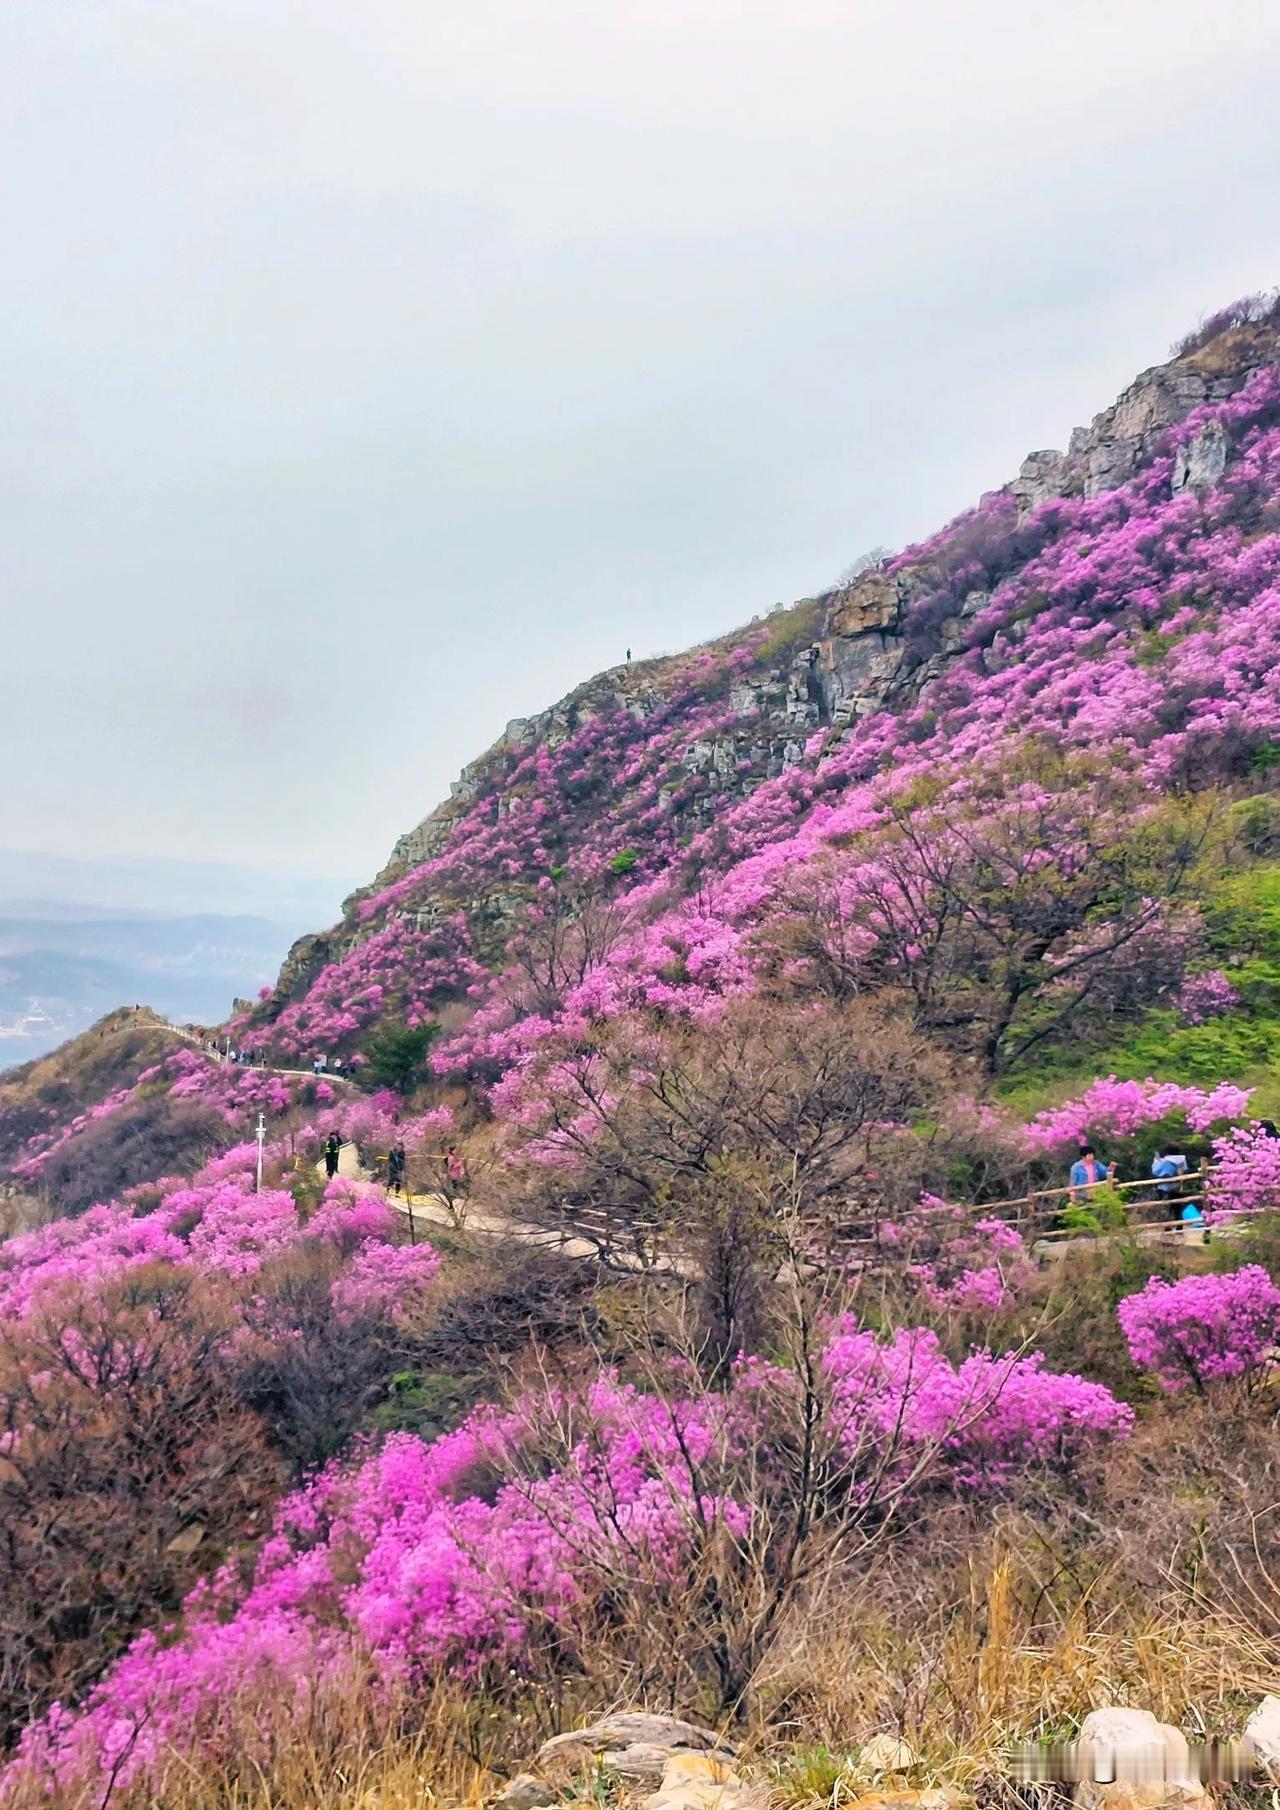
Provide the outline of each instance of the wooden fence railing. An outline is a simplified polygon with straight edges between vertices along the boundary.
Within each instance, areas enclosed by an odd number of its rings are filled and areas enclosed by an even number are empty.
[[[1124,1231],[1149,1236],[1184,1232],[1196,1225],[1181,1218],[1187,1204],[1201,1205],[1212,1170],[1207,1167],[1180,1177],[1057,1187],[1033,1191],[1023,1196],[975,1204],[967,1202],[962,1211],[971,1221],[996,1217],[1020,1232],[1028,1243],[1053,1244],[1079,1238],[1115,1236]],[[576,1205],[546,1219],[547,1242],[586,1244],[601,1262],[627,1268],[679,1269],[688,1261],[691,1239],[671,1222],[654,1219],[624,1219],[606,1209]],[[846,1220],[817,1221],[804,1229],[804,1242],[813,1252],[864,1268],[875,1268],[890,1259],[890,1250],[880,1233],[888,1218],[869,1212]],[[1075,1203],[1087,1211],[1091,1200],[1103,1187],[1118,1194],[1131,1207],[1123,1226],[1060,1224],[1064,1210]],[[954,1221],[954,1209],[921,1210],[914,1218],[927,1226],[931,1216],[944,1225]]]

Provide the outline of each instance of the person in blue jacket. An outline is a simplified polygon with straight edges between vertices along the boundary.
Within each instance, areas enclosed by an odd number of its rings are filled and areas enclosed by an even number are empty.
[[[1072,1164],[1069,1173],[1069,1183],[1073,1191],[1073,1200],[1082,1201],[1088,1199],[1088,1190],[1113,1178],[1117,1165],[1102,1163],[1091,1147],[1086,1147],[1077,1161]]]

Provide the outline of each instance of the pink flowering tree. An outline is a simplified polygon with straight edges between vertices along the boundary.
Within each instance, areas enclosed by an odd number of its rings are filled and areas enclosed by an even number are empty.
[[[1149,1127],[1168,1124],[1173,1132],[1179,1125],[1199,1136],[1247,1115],[1251,1091],[1226,1082],[1210,1089],[1157,1081],[1153,1078],[1121,1081],[1113,1075],[1094,1081],[1081,1095],[1036,1115],[1023,1129],[1022,1140],[1028,1152],[1065,1157],[1090,1143],[1123,1142]]]
[[[1232,1010],[1240,1003],[1240,996],[1236,988],[1222,971],[1214,969],[1186,976],[1177,997],[1177,1008],[1187,1024],[1198,1025]]]
[[[1280,1332],[1280,1290],[1261,1266],[1249,1265],[1227,1275],[1188,1276],[1173,1284],[1153,1277],[1143,1290],[1123,1300],[1116,1311],[1134,1364],[1154,1375],[1165,1390],[1176,1391],[1190,1385],[1201,1394],[1215,1384],[1230,1381],[1252,1388],[1275,1359]]]

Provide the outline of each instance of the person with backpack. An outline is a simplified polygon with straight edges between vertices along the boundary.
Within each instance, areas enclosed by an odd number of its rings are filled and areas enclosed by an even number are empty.
[[[1187,1175],[1187,1158],[1182,1155],[1158,1150],[1152,1163],[1151,1173],[1157,1184],[1156,1193],[1162,1199],[1169,1200],[1181,1191],[1179,1179]]]
[[[341,1148],[343,1141],[339,1132],[335,1130],[329,1133],[324,1145],[324,1160],[327,1179],[332,1179],[337,1175]]]
[[[406,1153],[402,1142],[397,1142],[391,1149],[388,1156],[388,1185],[397,1196],[401,1193],[405,1181],[406,1163]]]

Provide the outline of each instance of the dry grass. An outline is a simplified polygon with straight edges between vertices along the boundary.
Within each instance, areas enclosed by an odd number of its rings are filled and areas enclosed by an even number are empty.
[[[934,1606],[904,1635],[900,1616],[887,1617],[883,1591],[874,1588],[809,1620],[766,1684],[782,1711],[780,1725],[760,1746],[777,1766],[780,1792],[789,1804],[835,1803],[857,1778],[857,1751],[872,1734],[888,1730],[905,1738],[921,1757],[914,1781],[974,1787],[1002,1774],[1008,1750],[1015,1741],[1065,1739],[1094,1706],[1125,1703],[1146,1708],[1195,1736],[1238,1735],[1249,1709],[1280,1682],[1280,1638],[1261,1630],[1241,1601],[1213,1604],[1171,1585],[1154,1597],[1136,1594],[1118,1571],[1105,1572],[1054,1605],[1043,1571],[1024,1545],[999,1550],[1011,1527],[995,1537],[990,1565],[969,1562],[967,1596]]]
[[[378,1699],[368,1687],[355,1686],[314,1702],[306,1721],[282,1734],[268,1732],[281,1726],[279,1702],[256,1702],[249,1692],[233,1712],[244,1731],[239,1758],[227,1764],[176,1754],[157,1784],[105,1791],[100,1781],[87,1792],[48,1793],[37,1783],[5,1799],[8,1810],[103,1810],[107,1802],[113,1810],[311,1810],[431,1810],[435,1805],[476,1806],[500,1788],[505,1769],[498,1759],[495,1772],[486,1763],[492,1736],[483,1705],[454,1687],[442,1688],[407,1714]]]

